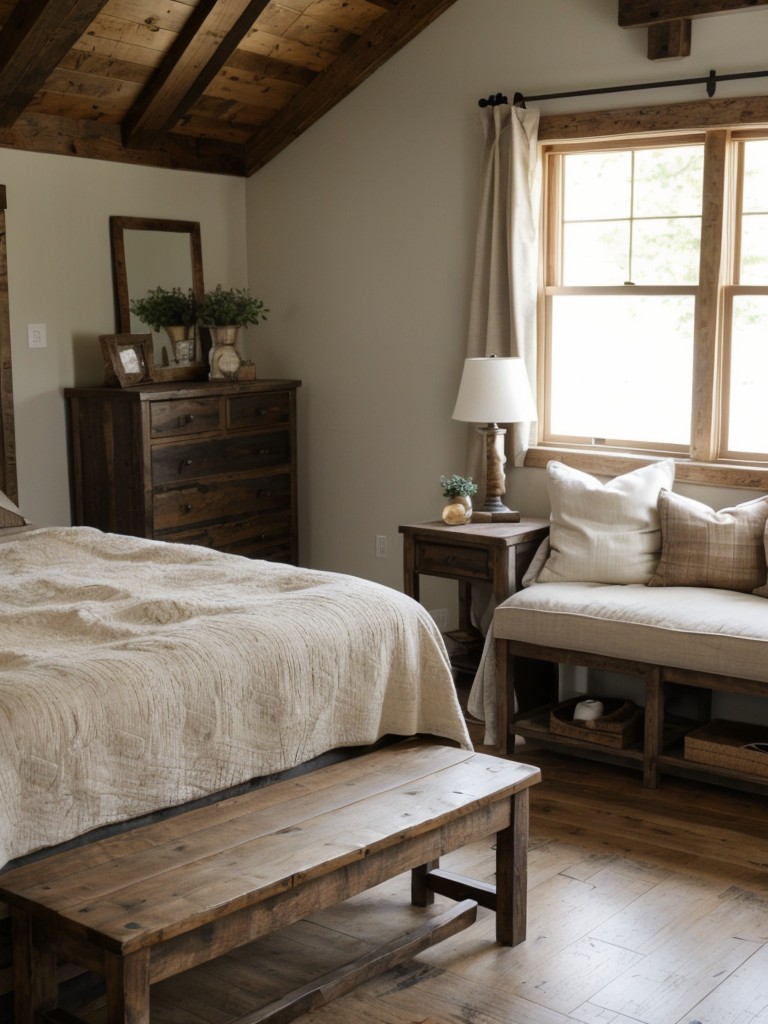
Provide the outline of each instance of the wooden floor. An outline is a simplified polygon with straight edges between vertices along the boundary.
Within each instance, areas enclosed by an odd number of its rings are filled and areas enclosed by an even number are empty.
[[[606,765],[581,762],[529,749],[519,750],[515,759],[541,765],[544,781],[531,791],[532,812],[529,863],[529,922],[527,942],[513,949],[494,945],[492,914],[480,909],[477,924],[405,965],[298,1019],[319,1024],[755,1024],[768,1024],[768,806],[764,798],[678,780],[665,780],[657,791],[642,790],[638,774]],[[415,925],[425,911],[409,907],[409,879],[403,876],[272,937],[155,987],[151,1024],[223,1024]],[[444,858],[443,865],[492,879],[493,857],[490,840]],[[104,1011],[95,1007],[87,1020],[103,1023]],[[436,910],[447,905],[438,897]]]

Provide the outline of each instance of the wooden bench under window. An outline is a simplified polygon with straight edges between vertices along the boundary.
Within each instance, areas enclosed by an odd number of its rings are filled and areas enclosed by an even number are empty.
[[[56,960],[77,964],[105,977],[108,1024],[150,1024],[150,986],[410,870],[413,904],[427,906],[437,893],[463,901],[400,940],[242,1019],[239,1024],[280,1019],[303,1013],[471,924],[478,904],[496,911],[496,940],[512,946],[525,939],[529,787],[540,779],[538,768],[429,742],[408,741],[29,864],[0,876],[0,897],[10,903],[13,922],[15,1017],[17,1024],[79,1021],[58,1007]],[[438,857],[496,832],[496,886],[453,875],[438,868]]]

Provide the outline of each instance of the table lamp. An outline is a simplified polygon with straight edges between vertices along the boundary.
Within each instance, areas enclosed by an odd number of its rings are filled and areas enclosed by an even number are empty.
[[[520,514],[509,509],[501,500],[506,491],[504,468],[506,460],[504,449],[505,427],[498,427],[499,423],[531,422],[538,417],[523,361],[520,357],[490,357],[466,358],[452,419],[487,425],[478,428],[478,432],[485,436],[486,462],[485,498],[478,510],[478,520],[519,522]]]

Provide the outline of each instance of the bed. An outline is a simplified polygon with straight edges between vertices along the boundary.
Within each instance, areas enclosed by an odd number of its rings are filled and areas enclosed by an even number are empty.
[[[359,578],[255,560],[198,547],[104,533],[87,527],[39,527],[28,524],[5,494],[0,499],[0,817],[0,870],[130,824],[312,766],[320,758],[352,754],[390,737],[429,734],[471,749],[441,634],[422,606],[399,592]],[[0,904],[0,1010],[13,986],[3,929],[9,923]]]

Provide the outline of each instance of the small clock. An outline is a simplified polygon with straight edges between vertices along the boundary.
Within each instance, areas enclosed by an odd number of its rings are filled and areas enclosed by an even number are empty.
[[[237,379],[238,373],[243,360],[233,344],[225,344],[214,347],[210,354],[210,369],[209,380],[226,379],[233,380]]]

